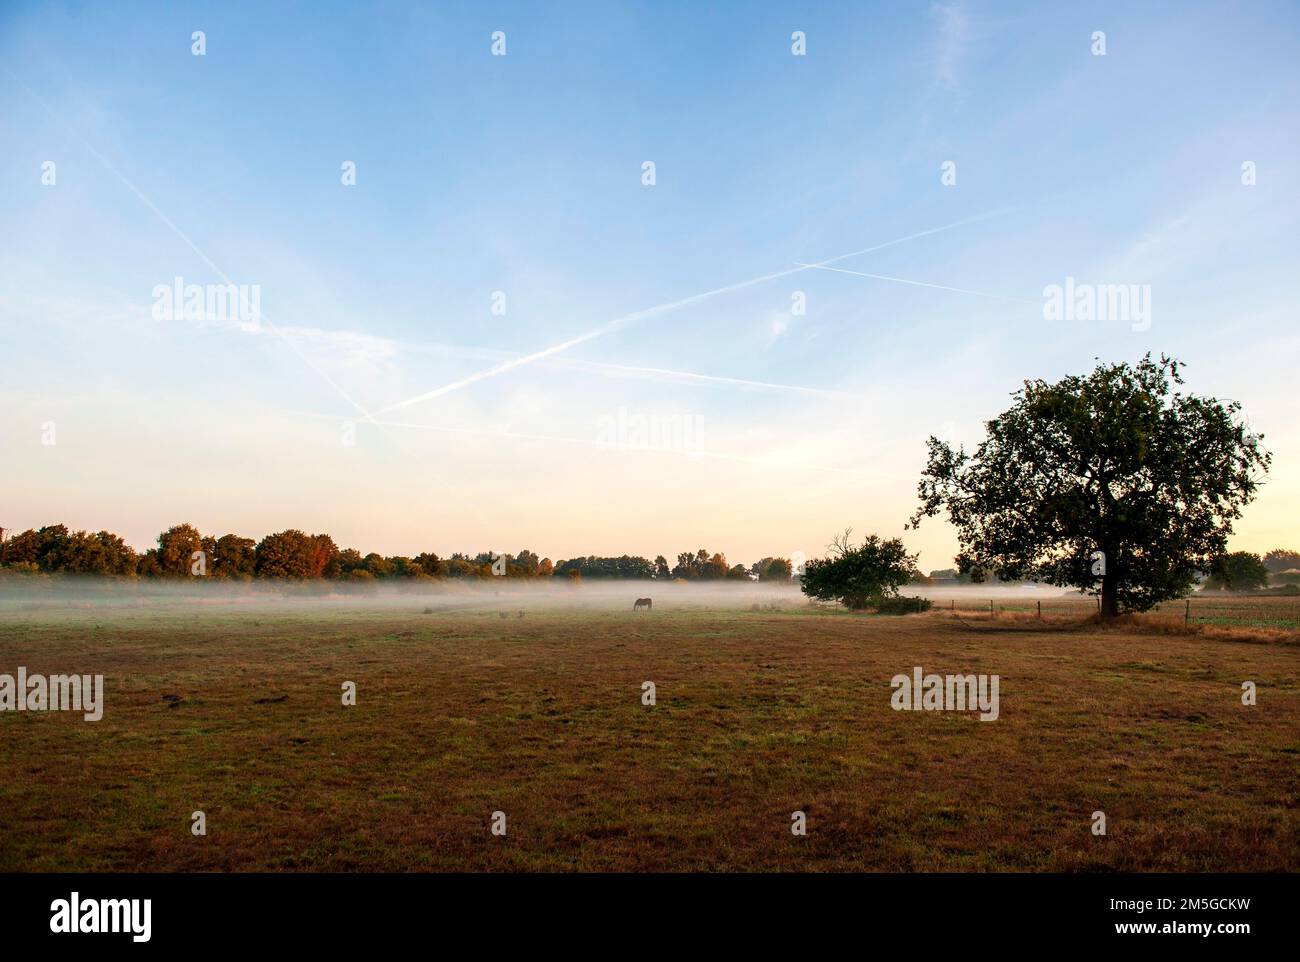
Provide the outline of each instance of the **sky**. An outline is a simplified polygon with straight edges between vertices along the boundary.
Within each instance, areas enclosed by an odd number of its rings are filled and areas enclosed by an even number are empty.
[[[771,555],[817,557],[840,530],[903,537],[926,571],[951,565],[955,533],[939,518],[906,532],[930,434],[973,447],[1026,378],[1056,379],[1152,352],[1182,359],[1189,391],[1238,401],[1274,456],[1272,471],[1229,543],[1241,551],[1300,546],[1300,394],[1296,389],[1300,279],[1300,8],[1293,3],[647,3],[95,3],[0,1],[0,526],[15,530],[52,523],[116,531],[141,550],[172,523],[256,537],[293,526],[381,554],[532,549],[547,557],[723,551],[733,564]],[[1044,291],[1067,282],[1149,291],[1147,316],[1048,318]],[[175,284],[242,289],[249,312],[167,305]]]

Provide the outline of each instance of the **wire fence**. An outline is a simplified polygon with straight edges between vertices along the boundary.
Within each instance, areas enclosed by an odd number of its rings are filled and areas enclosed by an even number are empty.
[[[1182,619],[1186,625],[1211,625],[1300,629],[1300,596],[1259,596],[1227,595],[1220,597],[1197,596],[1165,603],[1156,607],[1152,612],[1166,617]],[[1083,618],[1100,611],[1099,599],[1087,596],[1054,596],[1046,599],[953,597],[934,600],[934,610],[947,610],[965,615],[978,614],[993,617],[1004,614],[1047,618]]]

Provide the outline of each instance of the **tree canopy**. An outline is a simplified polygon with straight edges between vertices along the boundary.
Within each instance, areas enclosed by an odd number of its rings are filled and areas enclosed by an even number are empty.
[[[1146,608],[1187,593],[1198,571],[1208,571],[1225,549],[1226,539],[1272,461],[1261,442],[1239,419],[1240,404],[1182,392],[1181,363],[1166,356],[1155,362],[1148,353],[1138,364],[1101,364],[1087,376],[1069,376],[1057,382],[1028,381],[1015,393],[1012,407],[987,424],[987,436],[972,454],[930,437],[928,462],[919,485],[920,507],[911,521],[912,527],[946,509],[962,548],[956,560],[961,571],[983,571],[1005,580],[1031,579],[1100,593],[1103,615]]]

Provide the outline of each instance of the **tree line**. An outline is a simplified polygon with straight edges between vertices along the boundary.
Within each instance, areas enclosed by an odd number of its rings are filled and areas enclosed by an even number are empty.
[[[172,579],[204,577],[222,581],[283,580],[354,580],[473,578],[503,577],[533,579],[730,580],[788,583],[794,575],[791,560],[767,556],[750,566],[729,565],[725,555],[701,549],[679,554],[673,566],[661,554],[653,560],[638,556],[572,558],[555,563],[527,549],[511,554],[457,552],[444,559],[432,551],[410,557],[364,554],[353,548],[339,549],[331,536],[291,529],[267,535],[259,541],[233,534],[205,535],[187,522],[170,527],[157,537],[157,545],[139,554],[114,532],[73,531],[61,523],[24,531],[0,543],[0,568],[11,573],[36,573]]]

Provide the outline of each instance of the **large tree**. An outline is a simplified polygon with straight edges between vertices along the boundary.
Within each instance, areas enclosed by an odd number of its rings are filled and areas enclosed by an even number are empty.
[[[1207,572],[1223,552],[1234,521],[1252,498],[1272,459],[1238,417],[1239,404],[1182,392],[1181,363],[1166,356],[1155,362],[1148,353],[1138,364],[1103,364],[1087,376],[1071,376],[1057,382],[1025,381],[1011,408],[987,424],[987,437],[972,454],[930,437],[928,462],[918,489],[922,504],[910,524],[946,509],[962,546],[957,561],[961,571],[988,572],[1004,580],[1032,579],[1099,592],[1103,616],[1112,617],[1122,609],[1139,611],[1187,593],[1198,570]]]

